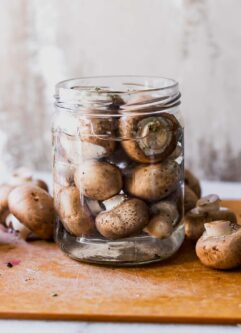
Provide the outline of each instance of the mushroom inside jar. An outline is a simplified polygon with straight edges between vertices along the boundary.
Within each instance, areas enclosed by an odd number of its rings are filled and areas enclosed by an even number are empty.
[[[150,118],[145,118],[141,120],[138,124],[137,136],[138,140],[137,141],[140,147],[146,156],[156,155],[164,153],[167,148],[172,149],[175,144],[172,131],[172,124],[168,118],[164,117],[148,117]]]
[[[175,149],[178,143],[181,127],[178,121],[174,115],[166,113],[159,114],[161,115],[148,117],[129,115],[124,115],[119,121],[119,129],[120,133],[123,138],[122,145],[127,154],[135,161],[143,163],[148,163],[152,162],[155,163],[166,159]]]

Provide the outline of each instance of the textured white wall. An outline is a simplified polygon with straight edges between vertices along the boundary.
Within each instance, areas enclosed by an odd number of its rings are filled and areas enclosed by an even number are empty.
[[[186,151],[187,163],[203,178],[241,180],[241,139],[240,135],[241,113],[241,18],[241,0],[40,0],[0,0],[0,171],[23,164],[32,166],[38,169],[50,169],[51,154],[50,149],[50,127],[54,85],[57,81],[71,77],[86,75],[137,74],[161,75],[175,78],[180,82],[183,98],[182,108],[186,124]]]

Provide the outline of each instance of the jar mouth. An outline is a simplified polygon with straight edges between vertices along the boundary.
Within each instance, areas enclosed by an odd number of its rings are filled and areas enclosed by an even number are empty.
[[[79,112],[83,115],[94,116],[121,116],[121,114],[135,115],[140,113],[160,112],[180,104],[180,95],[178,83],[172,79],[156,76],[133,76],[116,75],[114,76],[99,76],[75,78],[59,82],[55,88],[55,104],[60,108],[73,112]]]

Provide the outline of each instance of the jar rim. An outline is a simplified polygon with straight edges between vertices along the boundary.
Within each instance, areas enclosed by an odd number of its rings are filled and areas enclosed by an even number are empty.
[[[56,84],[55,89],[55,105],[59,108],[74,112],[81,112],[82,115],[92,115],[94,109],[99,116],[113,116],[128,112],[128,114],[132,114],[145,111],[161,111],[180,104],[180,95],[178,82],[173,79],[157,76],[131,75],[111,75],[107,76],[90,76],[75,78],[64,80]],[[117,108],[112,106],[118,106]]]

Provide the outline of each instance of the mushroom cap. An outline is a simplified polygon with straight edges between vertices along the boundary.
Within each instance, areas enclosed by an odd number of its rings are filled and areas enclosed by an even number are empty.
[[[44,190],[37,186],[34,186],[30,184],[25,184],[19,186],[12,190],[8,198],[9,210],[17,219],[34,233],[38,236],[43,239],[48,239],[52,238],[53,234],[53,227],[55,216],[53,201],[52,197]]]
[[[130,194],[139,198],[149,201],[155,201],[160,200],[166,197],[175,190],[178,185],[179,181],[181,177],[181,168],[174,160],[168,160],[163,162],[155,164],[145,165],[140,165],[132,169],[131,173],[125,177],[125,191]]]
[[[201,196],[201,187],[200,182],[197,178],[190,170],[186,169],[185,168],[184,177],[185,185],[189,186],[191,189],[197,196],[199,199]]]
[[[35,179],[31,181],[31,184],[35,186],[37,186],[46,191],[47,192],[49,191],[48,186],[46,182],[40,179]]]
[[[205,230],[204,225],[206,223],[218,220],[222,220],[231,221],[232,223],[236,223],[237,221],[236,215],[231,211],[229,209],[223,208],[217,211],[203,212],[201,212],[197,209],[199,208],[195,208],[190,211],[184,216],[183,221],[185,228],[185,233],[187,238],[195,241],[199,239],[202,235]]]
[[[166,158],[175,150],[179,135],[180,125],[175,116],[167,113],[162,113],[155,117],[134,116],[130,114],[124,115],[119,119],[119,130],[121,137],[125,139],[121,143],[127,154],[135,161],[143,163],[154,163],[162,161]]]
[[[110,138],[115,138],[115,132],[117,128],[117,123],[115,118],[111,117],[100,118],[96,117],[85,118],[87,117],[81,117],[79,120],[79,131],[80,137],[82,142],[88,142],[96,145],[105,148],[106,152],[106,157],[115,150],[116,142]]]
[[[184,190],[184,209],[185,213],[189,211],[195,207],[198,200],[198,198],[195,192],[187,185],[185,185]]]
[[[206,266],[215,269],[219,269],[223,270],[236,268],[241,265],[241,227],[234,225],[232,227],[232,232],[226,235],[218,236],[208,236],[206,231],[203,235],[198,241],[196,245],[196,253],[201,262]],[[230,223],[229,221],[225,221],[226,223]],[[217,222],[222,222],[221,220]]]
[[[106,162],[103,162],[94,160],[92,161],[87,161],[77,168],[74,178],[75,179],[75,183],[81,193],[86,197],[90,199],[98,200],[102,201],[110,198],[120,192],[122,185],[122,176],[120,171],[117,167]]]
[[[199,211],[202,212],[206,212],[215,211],[219,210],[221,201],[218,195],[214,194],[209,194],[211,195],[208,195],[199,199],[196,204]]]
[[[161,215],[165,216],[170,220],[172,224],[175,224],[177,221],[179,217],[179,214],[177,206],[174,202],[165,200],[161,201],[160,201],[151,205],[150,210],[151,215],[155,216],[156,215]]]
[[[1,185],[0,186],[0,222],[2,222],[4,221],[6,216],[8,213],[8,198],[10,193],[14,188],[15,187],[7,184],[3,184]]]
[[[172,220],[165,214],[158,214],[151,219],[147,225],[143,230],[144,231],[150,235],[157,238],[162,239],[169,237],[172,233],[173,231]]]
[[[106,157],[114,151],[115,146],[115,142],[110,140],[104,139],[98,138],[100,139],[95,138],[95,140],[91,136],[92,139],[90,143],[87,139],[83,140],[80,137],[71,135],[64,133],[62,133],[59,140],[64,152],[63,152],[65,159],[75,164],[81,163],[87,159],[99,158]],[[93,142],[93,141],[97,141],[98,142]]]
[[[94,224],[94,220],[88,207],[85,201],[81,201],[79,190],[74,186],[63,188],[59,192],[55,200],[58,204],[55,204],[56,209],[61,221],[63,224],[66,230],[77,237],[90,235],[94,233],[95,228]]]
[[[111,210],[102,212],[96,216],[96,226],[101,235],[108,239],[117,239],[133,235],[142,230],[149,221],[149,217],[148,208],[146,204],[142,201],[138,199],[133,198],[125,201],[116,207]]]

